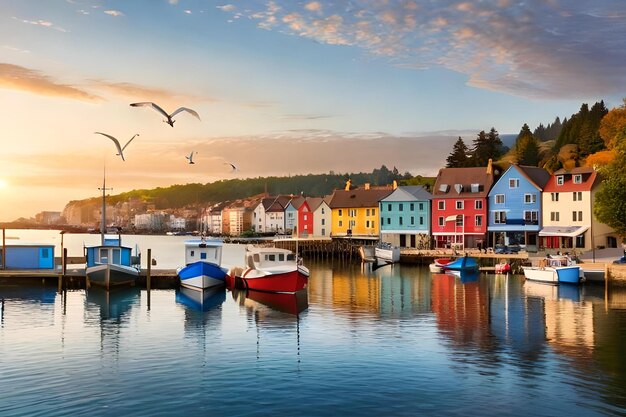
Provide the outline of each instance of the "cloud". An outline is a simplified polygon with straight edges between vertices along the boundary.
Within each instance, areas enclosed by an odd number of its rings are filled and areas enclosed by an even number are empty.
[[[113,82],[105,80],[91,80],[89,82],[91,87],[103,92],[107,92],[134,100],[149,101],[158,102],[164,104],[173,104],[178,105],[182,102],[215,102],[219,100],[209,97],[170,91],[163,89],[140,85],[127,82]]]
[[[48,76],[44,75],[37,71],[16,65],[4,63],[0,63],[0,88],[23,91],[46,96],[54,96],[85,101],[98,101],[100,98],[78,88],[73,86],[59,83]]]
[[[227,4],[227,5],[216,6],[216,8],[221,10],[225,12],[232,12],[236,10],[236,8],[235,6],[231,4]]]
[[[435,2],[373,0],[356,0],[349,2],[335,2],[328,0],[307,1],[303,4],[286,0],[271,0],[257,3],[244,12],[247,17],[256,20],[259,28],[278,31],[328,44],[356,47],[400,67],[417,69],[440,67],[467,75],[467,85],[525,97],[542,98],[582,98],[623,94],[626,77],[623,65],[626,60],[626,10],[621,2],[599,0],[595,2],[530,0],[525,2],[514,2],[510,0],[488,0],[477,2],[462,0],[442,0]],[[234,11],[223,6],[222,11]]]
[[[126,16],[121,11],[115,10],[105,10],[104,13],[115,17],[121,17]]]
[[[11,18],[22,23],[27,24],[53,29],[62,32],[69,32],[69,31],[61,27],[56,25],[49,21],[43,20],[31,20],[21,19],[14,16]]]

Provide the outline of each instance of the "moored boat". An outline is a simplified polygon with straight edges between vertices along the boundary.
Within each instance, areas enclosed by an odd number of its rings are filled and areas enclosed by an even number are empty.
[[[467,256],[464,256],[448,263],[442,267],[446,270],[467,271],[470,270],[478,270],[479,268],[478,264],[475,258]]]
[[[250,244],[246,249],[245,259],[246,263],[246,268],[234,268],[229,271],[229,275],[234,278],[242,281],[243,285],[246,289],[260,291],[284,293],[294,293],[303,289],[307,286],[309,274],[309,270],[296,259],[296,255],[290,250],[278,248],[255,247]]]
[[[436,273],[440,273],[444,272],[445,268],[446,265],[452,261],[450,258],[436,258],[433,263],[429,265],[429,268],[431,272]]]
[[[578,284],[584,281],[584,274],[580,267],[572,263],[569,259],[561,258],[548,258],[541,260],[539,266],[523,267],[524,274],[526,279],[536,281],[553,284],[565,283],[568,284]]]
[[[380,242],[375,248],[375,256],[378,261],[382,262],[391,263],[395,263],[399,262],[400,258],[400,248],[392,245],[386,242]]]
[[[198,290],[203,290],[212,287],[221,286],[225,285],[226,276],[228,269],[221,266],[223,242],[220,240],[194,239],[185,242],[185,266],[177,269],[177,274],[179,277],[181,285],[188,288]]]

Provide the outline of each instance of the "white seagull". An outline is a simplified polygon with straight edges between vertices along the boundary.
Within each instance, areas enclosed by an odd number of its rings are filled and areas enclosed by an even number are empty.
[[[189,108],[181,107],[174,111],[173,113],[169,114],[159,106],[152,102],[141,102],[137,103],[131,103],[130,106],[137,107],[151,107],[168,119],[163,121],[173,127],[175,122],[173,119],[174,116],[183,111],[186,111],[200,120],[200,117],[197,112]]]
[[[198,153],[192,151],[189,156],[185,156],[185,158],[189,160],[189,164],[195,164],[195,162],[193,162],[193,155]]]
[[[118,152],[119,153],[115,154],[121,157],[124,162],[125,160],[123,153],[124,150],[136,136],[139,136],[139,134],[135,134],[123,147],[121,146],[119,140],[114,137],[110,135],[100,132],[94,132],[95,134],[99,134],[104,136],[110,139],[114,142]]]

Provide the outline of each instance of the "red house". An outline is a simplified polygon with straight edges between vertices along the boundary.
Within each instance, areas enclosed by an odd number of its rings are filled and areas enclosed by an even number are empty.
[[[308,201],[303,200],[298,202],[293,206],[298,210],[297,231],[297,236],[304,238],[311,236],[313,233],[313,213],[309,205]]]
[[[484,248],[487,244],[488,209],[487,205],[489,192],[494,182],[491,160],[487,167],[449,168],[444,168],[439,171],[432,193],[432,207],[431,230],[437,248],[453,247],[461,249],[466,248]]]

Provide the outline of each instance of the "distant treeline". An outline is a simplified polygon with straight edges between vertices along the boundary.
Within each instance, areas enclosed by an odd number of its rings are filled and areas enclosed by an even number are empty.
[[[266,192],[270,195],[289,194],[313,197],[323,197],[330,194],[336,189],[343,189],[350,178],[353,188],[362,188],[367,182],[372,186],[383,186],[392,184],[394,180],[400,185],[423,185],[430,189],[434,183],[434,177],[413,177],[408,171],[401,175],[395,167],[390,170],[383,164],[380,169],[375,169],[370,173],[337,173],[298,175],[286,177],[263,177],[243,179],[233,179],[204,184],[195,183],[150,189],[135,190],[107,197],[107,203],[114,204],[132,199],[137,199],[154,205],[156,209],[172,209],[230,201],[261,194]],[[100,198],[93,198],[79,201],[86,204],[98,204]],[[74,200],[71,204],[79,203]]]

